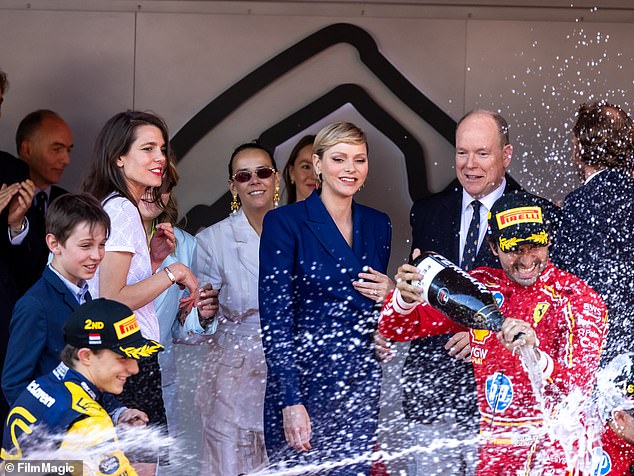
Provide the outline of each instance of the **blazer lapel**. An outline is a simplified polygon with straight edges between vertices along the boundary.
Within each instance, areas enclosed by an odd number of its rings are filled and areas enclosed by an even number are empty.
[[[258,251],[259,247],[249,247],[248,242],[258,236],[252,227],[241,209],[230,221],[233,237],[237,245],[237,251],[238,257],[243,267],[252,275],[257,279],[259,270],[259,260]]]
[[[337,227],[332,218],[321,201],[315,190],[305,201],[308,220],[308,226],[311,230],[317,239],[332,258],[342,266],[350,276],[356,279],[361,265],[354,251],[348,244]],[[358,239],[356,230],[360,229],[356,222],[357,220],[361,220],[361,217],[356,217],[353,210],[353,246],[357,249],[355,245]],[[359,248],[365,245],[360,244]]]
[[[352,251],[359,267],[368,260],[368,254],[373,255],[381,255],[375,248],[376,244],[375,235],[373,228],[373,223],[366,219],[362,209],[353,201],[352,207],[353,221],[353,244]]]
[[[44,280],[45,278],[53,288],[62,295],[65,302],[73,311],[80,305],[77,299],[71,292],[61,279],[47,266],[46,267],[43,273]]]
[[[455,192],[451,201],[444,202],[447,208],[445,217],[451,217],[451,224],[447,234],[449,238],[450,242],[448,246],[451,251],[451,256],[447,256],[447,258],[457,264],[461,260],[460,251],[460,231],[462,212],[462,187],[458,187]]]

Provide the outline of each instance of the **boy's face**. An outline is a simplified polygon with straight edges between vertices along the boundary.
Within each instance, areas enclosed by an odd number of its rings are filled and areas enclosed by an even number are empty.
[[[52,234],[48,234],[46,238],[49,248],[54,255],[52,263],[53,267],[68,280],[76,285],[82,280],[92,279],[105,253],[106,231],[101,225],[90,226],[87,222],[80,222],[73,230],[63,246]]]
[[[138,373],[139,369],[137,360],[125,357],[108,349],[104,349],[96,354],[93,353],[91,360],[89,380],[101,391],[117,395],[121,393],[127,378]]]

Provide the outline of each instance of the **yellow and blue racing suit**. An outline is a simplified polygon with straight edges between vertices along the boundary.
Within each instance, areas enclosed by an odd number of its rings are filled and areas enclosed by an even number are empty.
[[[90,455],[88,460],[82,458],[88,474],[115,476],[137,476],[124,453],[118,448],[115,428],[111,418],[102,405],[103,394],[88,380],[78,372],[61,362],[53,371],[31,382],[23,393],[19,396],[10,412],[5,425],[2,448],[0,456],[4,461],[28,458],[30,451],[54,438],[56,447],[67,454],[82,455]]]

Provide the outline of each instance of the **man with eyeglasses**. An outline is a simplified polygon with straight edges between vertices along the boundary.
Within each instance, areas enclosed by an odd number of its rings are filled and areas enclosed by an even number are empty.
[[[544,387],[543,403],[549,410],[574,389],[579,388],[587,395],[591,392],[605,333],[606,308],[600,297],[580,279],[553,266],[548,260],[552,222],[551,203],[522,191],[503,195],[495,202],[489,214],[488,224],[489,246],[503,269],[480,267],[469,273],[489,288],[506,318],[499,333],[483,330],[469,330],[471,355],[477,387],[480,416],[480,437],[479,462],[476,474],[482,476],[526,474],[557,475],[566,474],[567,466],[563,450],[558,442],[551,439],[542,426],[544,417],[518,350],[534,359]],[[410,283],[424,278],[415,267],[405,264],[400,267],[396,276],[397,287],[382,311],[379,330],[387,338],[403,341],[434,335],[448,334],[466,330],[424,303],[421,288]]]

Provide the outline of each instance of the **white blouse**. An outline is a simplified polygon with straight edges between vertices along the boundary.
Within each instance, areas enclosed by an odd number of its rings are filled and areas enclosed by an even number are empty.
[[[109,214],[111,222],[111,233],[106,243],[105,252],[125,252],[133,254],[126,280],[126,285],[132,285],[152,276],[151,261],[145,232],[140,214],[136,206],[126,198],[112,194],[103,201],[104,210]],[[160,342],[160,333],[158,320],[152,300],[149,303],[137,309],[133,310],[137,318],[142,334],[146,338]],[[89,281],[90,292],[93,297],[99,297],[99,276],[100,272],[99,268],[93,279]]]

